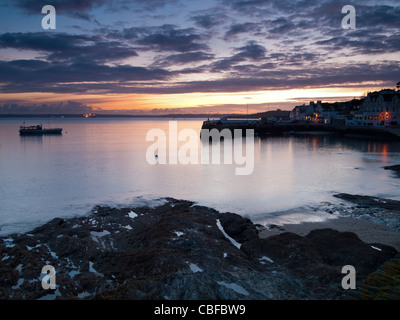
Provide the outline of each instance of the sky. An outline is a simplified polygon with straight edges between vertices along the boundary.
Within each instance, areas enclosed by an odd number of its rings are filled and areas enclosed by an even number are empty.
[[[345,101],[360,97],[367,92],[394,87],[400,79],[400,0],[343,0],[116,0],[0,0],[0,113],[102,113],[135,114],[204,113],[209,114],[259,112],[278,109],[291,110],[294,106],[316,100],[328,102]],[[53,5],[56,11],[56,29],[42,29],[42,8],[46,5]],[[352,5],[355,10],[355,29],[343,29],[342,22],[349,12],[342,13],[342,7]]]

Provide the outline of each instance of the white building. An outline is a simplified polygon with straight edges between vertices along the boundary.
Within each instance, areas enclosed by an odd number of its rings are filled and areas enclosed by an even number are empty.
[[[331,124],[332,120],[337,117],[337,113],[334,107],[324,104],[320,101],[314,102],[312,100],[308,106],[304,105],[295,107],[290,114],[290,121],[304,121],[317,123],[322,124]]]
[[[379,127],[396,126],[400,124],[400,90],[396,91],[392,90],[381,90],[383,91],[369,93],[365,99],[363,105],[355,115],[353,120],[348,122],[347,125],[352,125],[366,127]]]

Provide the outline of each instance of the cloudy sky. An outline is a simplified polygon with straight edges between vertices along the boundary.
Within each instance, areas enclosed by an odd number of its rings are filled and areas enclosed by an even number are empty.
[[[394,87],[400,79],[400,0],[344,0],[116,0],[0,0],[0,113],[53,111],[59,113],[95,111],[146,114],[181,112],[238,112],[256,112],[277,109],[290,109],[294,106],[310,100],[341,101],[358,97],[368,91]],[[342,7],[352,4],[356,10],[356,30],[342,29]],[[53,5],[56,10],[56,30],[42,29],[43,5]]]

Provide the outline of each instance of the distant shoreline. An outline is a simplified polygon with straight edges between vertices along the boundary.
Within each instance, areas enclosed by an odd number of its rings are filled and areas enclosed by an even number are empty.
[[[120,114],[122,115],[106,114],[96,114],[96,118],[172,118],[170,117],[181,118],[187,117],[194,118],[206,118],[210,115],[192,115],[194,114],[188,115],[126,115]],[[67,114],[63,115],[45,114],[6,114],[4,115],[0,115],[0,118],[57,118],[84,118],[83,114]]]
[[[98,114],[97,112],[95,118],[160,118],[203,118],[201,119],[230,117],[235,118],[257,118],[269,116],[270,117],[288,118],[290,111],[278,110],[269,111],[253,114],[247,114],[249,115],[230,113],[232,114],[217,114],[203,113],[195,114],[191,113],[185,114],[145,114],[141,115],[129,114]],[[25,113],[27,114],[0,114],[0,118],[8,118],[12,117],[17,118],[42,118],[46,117],[61,118],[84,118],[84,114],[53,114],[49,113],[37,114]]]

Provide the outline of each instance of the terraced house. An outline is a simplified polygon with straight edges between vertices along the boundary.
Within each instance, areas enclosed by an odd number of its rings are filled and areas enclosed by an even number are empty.
[[[369,93],[364,99],[356,99],[346,102],[337,102],[332,104],[317,102],[316,105],[313,101],[308,105],[298,106],[290,112],[290,121],[298,121],[312,123],[324,124],[338,126],[361,127],[400,127],[400,84],[397,90],[386,89],[379,91]]]
[[[395,91],[395,90],[386,89],[378,92],[369,93],[365,99],[363,104],[359,111],[354,115],[353,119],[348,121],[347,125],[351,125],[367,127],[385,127],[398,126],[400,123],[400,90]]]

